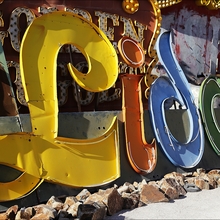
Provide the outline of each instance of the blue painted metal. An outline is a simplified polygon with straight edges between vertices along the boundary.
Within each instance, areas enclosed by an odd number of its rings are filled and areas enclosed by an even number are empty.
[[[175,165],[185,168],[191,168],[197,165],[201,160],[204,150],[204,133],[199,113],[194,101],[193,95],[191,94],[189,86],[184,73],[178,63],[172,50],[171,40],[171,36],[170,32],[163,32],[158,38],[156,46],[157,51],[160,62],[164,67],[169,77],[158,77],[152,85],[150,91],[150,114],[154,132],[159,144],[170,161]],[[167,124],[165,114],[166,102],[169,100],[175,100],[186,109],[189,121],[189,130],[187,139],[184,143],[180,143],[171,133]]]

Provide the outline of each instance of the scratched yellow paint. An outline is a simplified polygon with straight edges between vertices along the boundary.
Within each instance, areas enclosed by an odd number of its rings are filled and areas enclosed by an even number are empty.
[[[40,180],[44,180],[75,187],[84,187],[95,186],[105,184],[114,180],[120,176],[118,136],[118,126],[116,117],[111,118],[111,124],[104,134],[97,138],[83,140],[61,137],[57,137],[58,129],[58,106],[56,84],[56,59],[60,48],[65,44],[74,44],[81,50],[86,57],[89,67],[88,75],[83,74],[79,72],[70,64],[71,74],[77,83],[84,88],[93,92],[105,90],[112,86],[117,78],[117,58],[113,47],[101,31],[93,24],[81,17],[68,12],[63,12],[59,11],[50,13],[42,16],[34,20],[25,33],[22,41],[20,55],[21,75],[26,99],[30,112],[32,128],[32,133],[22,133],[0,136],[0,163],[5,164],[25,172],[26,176],[30,181],[25,180],[26,184],[20,184],[21,190],[13,193],[10,184],[5,188],[11,193],[0,195],[0,200],[11,200],[23,196],[23,188],[33,189],[38,185]]]
[[[38,186],[42,183],[43,179],[40,179],[33,176],[24,172],[19,177],[14,180],[10,182],[0,183],[0,201],[6,201],[10,199],[8,198],[21,198],[22,196],[26,196],[33,192]]]

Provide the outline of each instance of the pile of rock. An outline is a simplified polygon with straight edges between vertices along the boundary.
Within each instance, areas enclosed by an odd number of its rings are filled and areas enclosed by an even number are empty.
[[[165,175],[161,180],[155,181],[151,181],[147,183],[145,179],[141,182],[125,183],[121,186],[114,185],[114,187],[103,190],[101,189],[97,192],[91,194],[87,189],[83,189],[77,196],[69,196],[57,198],[53,196],[48,200],[46,204],[40,204],[32,207],[20,208],[16,205],[12,206],[4,213],[0,213],[0,220],[37,220],[41,219],[48,220],[55,219],[59,220],[88,219],[96,220],[101,219],[105,219],[108,215],[110,216],[124,209],[132,209],[146,205],[150,203],[167,202],[177,199],[186,195],[188,191],[197,191],[206,189],[207,190],[216,188],[220,186],[220,170],[212,170],[208,172],[201,168],[194,172],[182,173],[173,172]]]

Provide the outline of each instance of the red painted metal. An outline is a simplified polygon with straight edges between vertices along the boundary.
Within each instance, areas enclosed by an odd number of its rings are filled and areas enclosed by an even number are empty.
[[[146,142],[144,130],[148,128],[144,128],[143,109],[142,104],[141,91],[140,84],[143,78],[143,75],[138,75],[122,74],[120,77],[122,81],[123,87],[123,112],[125,127],[126,144],[127,154],[131,165],[136,172],[144,174],[149,173],[155,168],[157,159],[157,151],[156,142],[154,138],[150,144]]]

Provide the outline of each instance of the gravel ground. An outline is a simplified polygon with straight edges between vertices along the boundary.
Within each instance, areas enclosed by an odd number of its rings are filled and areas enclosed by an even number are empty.
[[[197,192],[188,192],[185,197],[172,201],[174,202],[162,203],[153,203],[143,207],[137,208],[133,210],[124,210],[112,216],[109,216],[105,219],[110,220],[131,220],[152,219],[150,220],[157,219],[176,219],[174,220],[183,219],[220,219],[220,188],[209,190],[204,190]]]

